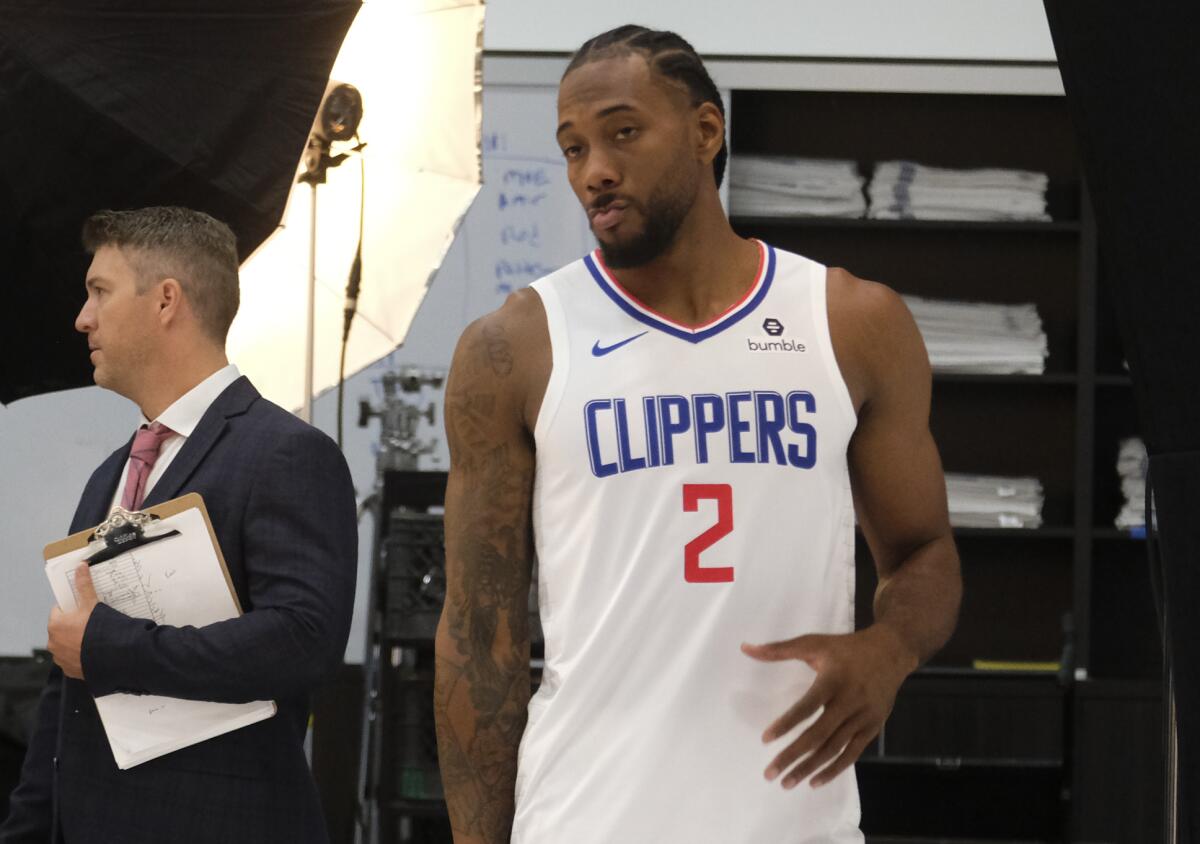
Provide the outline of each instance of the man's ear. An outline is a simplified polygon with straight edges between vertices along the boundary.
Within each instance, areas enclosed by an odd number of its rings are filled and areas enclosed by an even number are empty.
[[[700,142],[697,152],[702,161],[707,164],[711,164],[716,157],[725,141],[725,119],[715,104],[711,102],[703,102],[696,109],[696,124],[699,131]]]
[[[156,303],[160,320],[164,325],[178,320],[185,306],[185,296],[182,286],[178,280],[172,277],[168,277],[157,284],[155,294],[157,298]]]

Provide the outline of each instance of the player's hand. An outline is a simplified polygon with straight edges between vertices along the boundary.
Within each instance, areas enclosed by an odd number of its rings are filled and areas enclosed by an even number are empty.
[[[52,608],[48,624],[48,648],[56,663],[67,677],[80,680],[84,679],[81,661],[81,651],[84,632],[91,614],[98,601],[88,565],[82,562],[75,572],[75,589],[78,599],[77,608],[65,613],[57,607]]]
[[[797,660],[806,662],[818,675],[809,691],[764,731],[763,743],[775,742],[823,708],[821,715],[777,755],[763,774],[771,781],[783,774],[782,787],[791,788],[814,774],[812,787],[823,786],[851,766],[880,731],[891,712],[899,687],[918,662],[893,631],[878,625],[849,635],[808,635],[789,640],[759,645],[743,644],[742,649],[749,657],[766,662]]]

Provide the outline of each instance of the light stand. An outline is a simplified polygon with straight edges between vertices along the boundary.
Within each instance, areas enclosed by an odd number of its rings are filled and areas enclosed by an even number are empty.
[[[304,399],[300,415],[305,422],[312,424],[312,405],[314,388],[316,255],[318,185],[326,183],[329,168],[338,166],[349,157],[349,153],[331,155],[332,141],[347,141],[355,138],[363,113],[362,96],[352,85],[330,81],[314,122],[303,156],[304,171],[296,181],[311,185],[309,260],[309,273],[307,289],[306,342],[305,362]],[[364,145],[359,144],[352,151],[360,151]]]

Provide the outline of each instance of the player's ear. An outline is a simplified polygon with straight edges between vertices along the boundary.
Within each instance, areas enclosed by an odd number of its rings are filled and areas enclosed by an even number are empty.
[[[696,107],[695,121],[698,132],[697,155],[704,164],[710,164],[717,155],[725,141],[725,119],[715,104],[711,102],[705,102]]]

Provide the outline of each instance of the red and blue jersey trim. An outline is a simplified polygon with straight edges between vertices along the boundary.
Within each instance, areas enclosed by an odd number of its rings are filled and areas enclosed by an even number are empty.
[[[616,305],[635,320],[673,336],[695,344],[715,335],[735,324],[755,310],[768,293],[774,276],[776,261],[774,249],[763,241],[758,241],[761,251],[759,269],[754,282],[740,300],[714,319],[699,325],[689,325],[672,320],[644,304],[622,287],[604,264],[599,249],[584,258],[585,265],[600,288]]]

